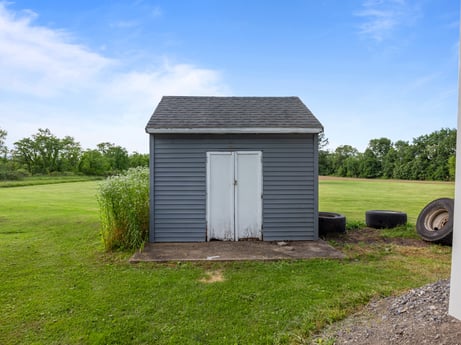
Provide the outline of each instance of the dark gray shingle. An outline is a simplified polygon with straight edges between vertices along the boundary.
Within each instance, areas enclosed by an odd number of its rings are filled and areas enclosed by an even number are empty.
[[[202,97],[180,96],[164,96],[155,110],[146,127],[146,132],[160,132],[164,130],[171,130],[177,132],[186,131],[194,133],[194,129],[201,132],[206,132],[213,129],[218,129],[224,132],[228,129],[258,129],[263,130],[278,129],[319,132],[324,129],[321,124],[298,97]]]

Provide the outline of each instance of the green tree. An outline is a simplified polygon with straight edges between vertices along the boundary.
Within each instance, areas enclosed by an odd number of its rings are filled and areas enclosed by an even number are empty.
[[[80,143],[76,142],[73,137],[67,136],[61,139],[61,144],[59,164],[59,170],[61,171],[78,172],[79,164],[82,154],[82,149]]]
[[[8,149],[5,143],[6,142],[7,132],[7,131],[0,128],[0,160],[6,161],[7,157]]]
[[[13,154],[14,159],[21,164],[25,165],[30,173],[44,173],[48,174],[52,172],[62,172],[67,170],[76,172],[81,151],[80,144],[74,141],[73,137],[66,137],[63,139],[58,138],[48,129],[38,129],[38,132],[29,138],[24,138],[14,143],[15,147]]]
[[[108,161],[100,151],[96,150],[87,150],[82,153],[79,165],[79,171],[86,175],[104,176],[109,174],[110,169],[110,165]]]
[[[333,155],[332,163],[334,172],[335,175],[340,176],[346,177],[350,177],[354,176],[353,172],[351,171],[351,167],[355,167],[356,165],[353,160],[359,160],[359,151],[355,148],[349,145],[343,145],[337,147]]]
[[[450,157],[455,155],[456,149],[456,129],[440,129],[442,130],[432,132],[431,134],[421,136],[413,140],[414,156],[412,163],[413,174],[412,179],[423,180],[450,180],[450,174],[448,166],[448,161]]]
[[[412,145],[410,145],[408,141],[403,141],[401,140],[394,143],[394,148],[395,152],[394,157],[394,165],[392,173],[392,178],[399,179],[411,179],[412,169],[411,163],[414,158],[414,150]]]
[[[103,155],[107,160],[109,162],[110,172],[112,174],[126,170],[129,168],[129,156],[127,150],[121,146],[117,146],[112,143],[104,142],[97,145],[97,148]]]
[[[137,152],[133,152],[130,156],[129,154],[129,166],[130,168],[141,167],[148,167],[149,165],[149,154],[142,154]]]
[[[449,157],[448,162],[449,179],[452,181],[456,180],[455,179],[456,171],[456,158],[454,155]]]
[[[384,165],[387,164],[386,170],[392,170],[392,167],[389,166],[391,162],[390,160],[391,156],[389,154],[392,148],[392,143],[390,139],[386,138],[379,138],[370,140],[368,146],[363,155],[363,158],[361,162],[361,173],[362,177],[373,178],[385,176],[383,169]],[[387,157],[390,161],[385,162]]]
[[[318,153],[319,175],[326,176],[334,174],[333,164],[332,157],[331,153],[326,149],[329,143],[328,139],[325,136],[324,132],[319,134],[318,143],[318,149],[319,149]]]

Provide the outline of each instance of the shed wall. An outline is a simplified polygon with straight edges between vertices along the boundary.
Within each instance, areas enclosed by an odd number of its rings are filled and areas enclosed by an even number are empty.
[[[151,180],[151,219],[150,242],[189,242],[206,241],[206,151],[262,151],[263,179],[263,240],[314,240],[318,238],[317,151],[317,134],[295,134],[285,135],[269,134],[195,135],[185,135],[157,134],[151,136],[151,172],[154,176]]]

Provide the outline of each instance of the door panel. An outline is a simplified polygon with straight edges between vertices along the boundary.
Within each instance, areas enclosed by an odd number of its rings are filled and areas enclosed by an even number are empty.
[[[235,179],[237,182],[235,188],[235,230],[237,239],[246,238],[254,238],[261,239],[261,152],[237,152],[235,156]]]
[[[262,182],[261,152],[251,152],[242,151],[238,152],[207,152],[207,208],[208,240],[236,240],[246,238],[262,239],[262,202],[261,198]]]
[[[235,237],[234,232],[234,161],[233,154],[229,152],[210,152],[207,154],[208,162],[208,169],[207,173],[208,177],[207,212],[208,216],[208,240],[214,239],[223,240],[234,240]]]

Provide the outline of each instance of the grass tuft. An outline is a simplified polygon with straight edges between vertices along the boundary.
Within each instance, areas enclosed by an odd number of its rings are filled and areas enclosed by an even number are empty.
[[[395,227],[396,228],[388,229],[382,229],[381,232],[381,236],[385,238],[403,238],[418,239],[420,238],[416,231],[416,228],[414,224],[407,223],[407,224]]]
[[[101,231],[102,237],[106,250],[121,249],[139,249],[147,238],[149,222],[149,172],[148,168],[137,167],[139,168],[132,168],[123,174],[111,177],[101,183],[99,187],[98,202],[100,207],[101,223]]]

